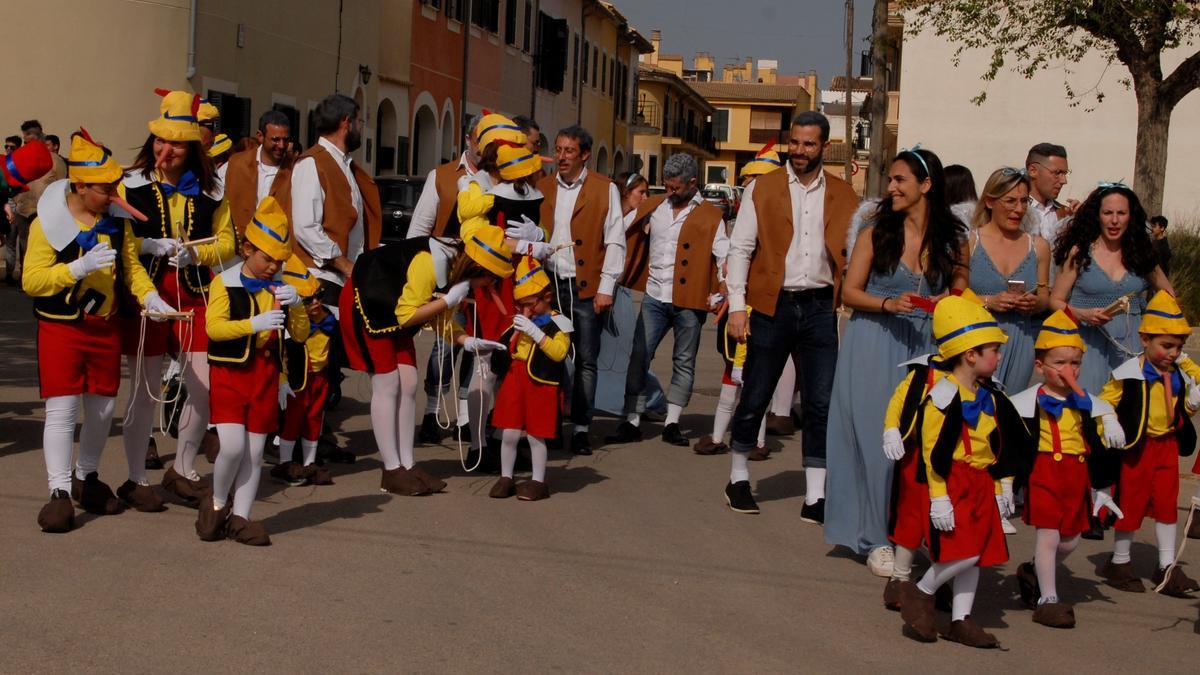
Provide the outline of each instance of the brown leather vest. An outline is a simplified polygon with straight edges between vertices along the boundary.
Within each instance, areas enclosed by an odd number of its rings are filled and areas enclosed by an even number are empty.
[[[787,170],[782,167],[759,177],[754,182],[752,204],[742,206],[755,209],[758,225],[756,248],[751,260],[747,283],[746,304],[769,316],[773,316],[785,274],[786,258],[792,239],[794,228]],[[860,200],[850,184],[826,171],[823,208],[824,236],[826,252],[830,260],[834,289],[835,306],[840,303],[840,290],[847,252],[845,248],[847,231],[850,220]]]
[[[257,161],[258,148],[253,148],[232,155],[228,163],[225,181],[225,195],[230,207],[231,217],[239,243],[243,238],[245,230],[257,209],[257,182],[258,178]],[[273,181],[268,194],[276,199],[286,212],[290,214],[290,167],[281,166]]]
[[[349,234],[356,223],[358,214],[353,205],[351,190],[345,182],[345,177],[335,158],[319,143],[304,152],[296,161],[311,157],[314,161],[320,185],[324,193],[323,214],[323,227],[328,237],[344,251],[348,248]],[[355,163],[351,162],[351,170],[361,194],[363,206],[364,248],[368,250],[378,247],[382,225],[382,212],[378,189],[373,179]],[[295,252],[310,268],[314,262],[310,254],[300,245],[295,247]]]
[[[681,227],[676,250],[672,304],[679,307],[704,311],[708,310],[708,296],[718,288],[716,264],[712,256],[712,245],[723,218],[722,211],[705,201],[692,210]],[[648,278],[650,246],[650,236],[647,230],[650,216],[667,198],[663,195],[646,199],[637,212],[634,221],[626,232],[626,263],[621,285],[644,292]]]
[[[606,251],[604,240],[604,225],[608,215],[610,180],[592,171],[588,172],[575,203],[571,223],[571,235],[574,246],[572,250],[576,264],[576,280],[580,299],[593,298],[599,287],[600,275]],[[541,209],[541,224],[551,235],[554,228],[554,216],[558,185],[556,173],[538,180],[537,187],[545,197]]]
[[[453,161],[436,167],[434,176],[438,199],[437,219],[432,230],[432,237],[442,237],[452,217],[456,212],[458,189],[458,179],[466,174],[466,169],[459,166],[459,161]]]

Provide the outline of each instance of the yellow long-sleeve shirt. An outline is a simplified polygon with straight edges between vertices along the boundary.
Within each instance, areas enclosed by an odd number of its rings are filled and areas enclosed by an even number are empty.
[[[1174,418],[1174,409],[1168,409],[1162,380],[1158,380],[1148,387],[1148,416],[1146,434],[1151,437],[1160,437],[1172,433],[1172,422]],[[1122,398],[1124,380],[1114,378],[1105,384],[1100,394],[1100,398],[1111,404],[1116,409]],[[1200,367],[1189,357],[1181,360],[1177,365],[1180,370],[1194,381],[1200,381]],[[1179,391],[1173,391],[1173,400],[1186,395],[1186,386]],[[1131,443],[1136,434],[1136,429],[1126,429],[1127,438]],[[1138,358],[1139,367],[1143,367],[1145,363],[1144,356]],[[1197,411],[1188,409],[1189,414]]]
[[[556,362],[562,362],[566,357],[569,351],[571,343],[570,338],[570,333],[561,330],[554,335],[545,337],[537,346],[547,357]],[[517,346],[512,355],[515,360],[528,361],[535,346],[533,339],[521,332],[518,339]]]
[[[308,355],[309,365],[309,372],[321,372],[329,362],[330,336],[320,329],[310,328],[311,331],[304,343]]]
[[[222,275],[218,275],[210,286],[209,295],[209,302],[206,315],[206,329],[209,339],[215,341],[229,341],[253,334],[250,319],[230,320],[230,300]],[[310,332],[310,323],[302,304],[296,303],[287,309],[287,329],[293,338],[299,341],[306,341]],[[251,295],[252,309],[250,315],[254,316],[272,310],[275,301],[273,293],[266,288]],[[265,347],[275,336],[275,331],[260,331],[255,334],[254,345],[256,349]]]
[[[928,468],[927,479],[931,497],[939,497],[948,495],[945,479],[933,470],[931,458],[933,450],[945,421],[945,413],[936,405],[931,397],[926,397],[922,430],[922,451],[925,464]],[[989,436],[997,427],[994,417],[981,413],[976,428],[967,427],[972,453],[968,455],[960,437],[953,454],[953,461],[961,462],[978,469],[985,469],[996,462],[996,458],[990,446]],[[972,401],[976,398],[976,393],[960,384],[953,374],[948,374],[945,380],[957,387],[959,396],[963,402]],[[1001,487],[997,481],[996,490],[998,495]],[[945,382],[939,382],[938,386],[947,386]]]

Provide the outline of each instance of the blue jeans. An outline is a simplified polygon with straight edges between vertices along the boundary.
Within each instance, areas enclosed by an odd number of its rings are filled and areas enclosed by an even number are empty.
[[[643,300],[636,325],[634,338],[626,380],[625,413],[641,413],[645,411],[646,399],[644,393],[647,374],[657,349],[669,329],[675,334],[672,360],[672,376],[667,399],[668,403],[684,407],[688,404],[693,388],[696,356],[706,315],[703,311],[676,307],[672,304],[664,303],[646,295]]]
[[[587,425],[591,424],[597,381],[597,366],[603,317],[598,317],[594,309],[593,299],[581,300],[575,278],[558,278],[553,282],[557,284],[556,310],[572,320],[573,326],[571,337],[574,354],[571,395],[571,423],[578,425]]]
[[[751,452],[756,446],[760,423],[771,402],[774,390],[789,355],[793,356],[800,384],[804,424],[802,435],[803,467],[824,468],[826,464],[826,433],[829,406],[838,353],[837,319],[833,304],[831,287],[812,291],[780,292],[774,316],[751,312],[747,359],[743,373],[743,390],[732,420],[731,446],[734,451]]]

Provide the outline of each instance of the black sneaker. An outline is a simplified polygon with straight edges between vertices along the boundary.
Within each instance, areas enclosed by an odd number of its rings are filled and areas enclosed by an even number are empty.
[[[823,525],[824,519],[824,513],[825,499],[821,498],[812,504],[804,503],[801,509],[800,516],[802,521],[819,525]]]
[[[751,514],[759,514],[760,510],[751,493],[749,481],[739,481],[736,483],[728,483],[725,489],[725,498],[730,509],[738,513]]]
[[[589,439],[588,432],[579,431],[574,433],[572,439],[572,452],[576,455],[588,456],[593,454]]]
[[[442,431],[439,426],[435,414],[428,413],[424,415],[418,435],[417,440],[420,444],[429,445],[435,445],[440,444],[442,437]]]
[[[686,447],[690,446],[690,442],[682,433],[677,422],[666,425],[662,433],[662,440],[671,445],[682,447]]]
[[[618,427],[616,433],[605,437],[605,443],[617,444],[634,442],[642,440],[643,437],[639,426],[634,425],[627,421],[622,421]]]

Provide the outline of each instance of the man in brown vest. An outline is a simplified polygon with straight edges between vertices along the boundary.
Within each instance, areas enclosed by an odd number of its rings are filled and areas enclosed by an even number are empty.
[[[551,247],[570,245],[547,259],[546,266],[555,278],[557,309],[573,321],[574,372],[572,378],[571,417],[574,427],[571,450],[580,455],[592,455],[588,433],[595,397],[602,317],[612,306],[615,286],[624,269],[625,245],[624,221],[617,187],[607,178],[584,168],[591,154],[592,136],[580,126],[572,126],[559,131],[555,143],[556,172],[538,181],[537,187],[545,197],[541,210],[541,225],[550,235]]]
[[[759,513],[751,492],[747,460],[756,446],[758,430],[789,353],[797,365],[805,424],[802,438],[807,491],[801,519],[823,524],[826,427],[838,348],[836,309],[844,264],[847,227],[860,199],[848,183],[823,170],[822,156],[829,143],[829,121],[818,112],[804,112],[795,118],[790,130],[788,164],[760,177],[747,188],[731,236],[728,270],[729,312],[727,331],[732,338],[748,344],[743,390],[732,421],[732,467],[725,493],[730,508],[741,513]],[[754,310],[747,320],[747,306]]]
[[[287,211],[290,199],[289,178],[290,168],[287,164],[290,133],[290,121],[282,111],[268,110],[260,117],[257,134],[258,148],[233,154],[225,166],[224,193],[229,204],[232,219],[239,242],[260,203],[268,195],[274,197]]]
[[[624,412],[626,416],[615,436],[606,437],[606,442],[624,443],[641,440],[640,415],[645,409],[646,376],[658,346],[669,329],[674,335],[672,376],[663,437],[665,443],[685,447],[690,444],[679,428],[680,415],[688,403],[693,389],[696,357],[707,312],[721,303],[721,280],[729,243],[721,211],[701,197],[698,188],[699,165],[690,154],[676,153],[665,162],[662,175],[668,194],[644,201],[628,231],[625,286],[644,292],[626,377]]]

